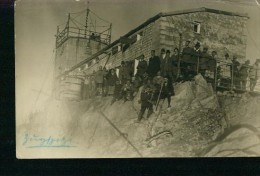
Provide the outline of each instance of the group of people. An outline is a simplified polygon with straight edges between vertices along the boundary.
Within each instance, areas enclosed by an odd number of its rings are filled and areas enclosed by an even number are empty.
[[[140,87],[142,87],[140,98],[141,109],[138,118],[139,122],[143,117],[145,110],[148,109],[147,118],[150,116],[153,111],[153,106],[157,107],[160,100],[163,99],[167,99],[169,108],[171,105],[171,98],[174,94],[173,82],[181,80],[190,80],[199,73],[209,81],[212,80],[212,84],[216,78],[219,84],[225,83],[225,79],[229,79],[233,78],[233,85],[238,89],[246,89],[247,79],[250,78],[250,90],[253,91],[260,74],[259,67],[260,59],[257,59],[253,66],[249,66],[249,62],[248,60],[243,64],[238,63],[236,56],[233,56],[233,60],[229,64],[221,65],[217,56],[217,52],[213,51],[209,55],[207,46],[204,46],[201,52],[200,45],[199,41],[192,48],[190,45],[191,41],[187,40],[181,53],[178,48],[174,48],[172,56],[170,50],[166,50],[162,48],[159,56],[156,57],[155,50],[151,50],[151,55],[148,61],[145,60],[145,56],[141,55],[138,59],[138,64],[136,69],[133,61],[122,61],[120,66],[117,68],[113,68],[108,70],[104,67],[100,66],[98,70],[93,72],[91,75],[86,75],[85,78],[83,89],[82,99],[92,98],[96,96],[113,96],[112,104],[118,100],[131,101],[136,95]],[[227,53],[222,61],[229,62],[229,56]],[[228,67],[229,69],[229,78],[223,74]]]
[[[260,77],[260,67],[259,62],[260,64],[260,59],[256,59],[255,63],[251,66],[250,64],[250,60],[247,60],[242,64],[238,61],[236,56],[233,56],[231,63],[225,64],[223,69],[220,64],[218,67],[217,76],[217,78],[221,81],[219,82],[220,86],[221,84],[225,87],[233,82],[233,88],[237,89],[238,90],[247,90],[247,84],[248,80],[250,81],[249,88],[250,91],[254,91],[256,85],[259,77]],[[229,56],[227,53],[225,56],[225,60],[228,61]],[[220,69],[224,70],[221,72],[225,74],[218,73],[222,70]]]

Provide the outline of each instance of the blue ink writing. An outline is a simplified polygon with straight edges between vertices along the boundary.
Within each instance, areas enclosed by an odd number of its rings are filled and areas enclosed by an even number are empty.
[[[50,147],[56,148],[75,147],[77,146],[72,145],[72,140],[71,138],[61,137],[54,137],[52,136],[44,137],[33,134],[34,135],[29,135],[27,132],[24,137],[23,144],[25,146],[28,148],[52,148]]]

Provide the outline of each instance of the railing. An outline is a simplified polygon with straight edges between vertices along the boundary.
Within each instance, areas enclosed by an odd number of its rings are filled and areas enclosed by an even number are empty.
[[[212,83],[213,87],[215,90],[220,89],[239,91],[249,91],[260,92],[260,81],[256,80],[255,86],[253,90],[252,88],[253,80],[250,80],[249,74],[250,68],[251,70],[253,66],[240,64],[237,71],[233,63],[221,60],[215,60],[215,66],[212,66],[211,70],[207,68],[205,72],[201,72],[200,67],[200,62],[198,57],[197,64],[193,63],[194,69],[194,74],[199,74],[200,72],[203,76],[207,81],[207,82]],[[181,63],[179,69],[183,71],[187,70],[187,67],[184,67]],[[240,69],[244,66],[243,71]]]
[[[103,32],[107,32],[105,31],[101,32],[101,33],[89,30],[82,29],[73,27],[65,27],[63,30],[56,35],[56,47],[58,47],[68,39],[68,37],[73,37],[89,39],[97,41],[107,45],[110,44],[110,35],[109,35]]]

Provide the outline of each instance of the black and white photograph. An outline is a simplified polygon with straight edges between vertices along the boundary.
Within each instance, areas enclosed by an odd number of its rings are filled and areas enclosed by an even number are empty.
[[[16,158],[21,159],[58,158],[164,158],[217,157],[260,157],[260,151],[260,0],[16,0],[15,5],[15,72]]]

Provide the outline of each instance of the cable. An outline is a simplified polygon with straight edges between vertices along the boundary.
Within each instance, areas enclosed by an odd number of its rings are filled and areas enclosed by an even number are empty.
[[[132,141],[128,141],[130,140],[125,136],[125,134],[120,131],[115,125],[115,124],[112,123],[105,114],[101,111],[99,111],[99,114],[106,119],[109,124],[124,138],[128,143],[128,145],[129,143],[136,152],[139,156],[143,157],[143,156],[140,152],[131,142]]]
[[[80,27],[75,23],[73,19],[71,19],[71,21],[76,27],[80,29]]]
[[[43,88],[49,75],[51,72],[50,73],[49,69],[46,69],[45,77],[41,85],[40,91],[39,92],[33,104],[32,103],[31,112],[31,114],[34,108],[35,110],[36,105],[41,94],[43,90]],[[49,67],[50,69],[51,67],[52,62],[51,61],[55,59],[53,59],[55,55],[54,53],[56,53],[54,51],[56,50],[53,50],[52,57],[50,58]]]

